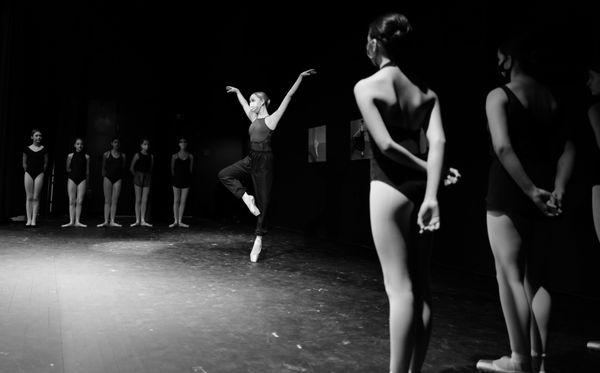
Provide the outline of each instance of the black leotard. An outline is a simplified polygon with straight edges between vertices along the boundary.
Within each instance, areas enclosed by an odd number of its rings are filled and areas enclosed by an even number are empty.
[[[151,171],[151,155],[149,154],[143,154],[142,152],[138,152],[138,159],[135,164],[134,167],[134,171],[139,172],[146,173],[150,173]]]
[[[109,180],[113,184],[122,179],[124,171],[123,158],[122,152],[118,158],[112,157],[112,151],[108,151],[108,156],[105,161],[105,166],[106,176]]]
[[[384,155],[377,146],[372,146],[373,156],[371,160],[371,180],[381,181],[391,186],[399,191],[414,203],[416,204],[423,200],[426,187],[426,173],[418,171],[400,164]],[[412,140],[419,146],[422,129],[409,130],[398,126],[386,125],[388,131],[395,142],[401,142],[408,139]],[[426,154],[419,154],[416,156],[423,158]]]
[[[86,180],[87,176],[87,159],[85,153],[75,151],[71,159],[70,166],[71,171],[68,174],[68,178],[70,179],[77,185]]]
[[[190,155],[185,159],[181,159],[178,153],[175,158],[174,164],[173,185],[174,187],[183,189],[190,187],[191,183],[192,176],[190,172],[190,161],[191,163]]]
[[[26,146],[23,151],[27,156],[26,163],[27,169],[25,172],[31,176],[35,180],[38,175],[44,172],[45,157],[47,153],[46,148],[44,147],[37,151],[34,151],[29,148],[29,146]]]
[[[507,121],[508,133],[512,147],[522,165],[525,172],[537,187],[549,191],[553,191],[557,163],[565,144],[566,134],[558,117],[547,120],[541,120],[534,117],[530,111],[522,105],[517,96],[506,86],[501,87],[508,97],[507,114]],[[544,216],[527,195],[522,190],[502,165],[496,154],[493,151],[493,158],[489,173],[489,180],[487,196],[487,209],[490,210],[503,212],[510,216],[514,214],[531,218],[540,218]]]

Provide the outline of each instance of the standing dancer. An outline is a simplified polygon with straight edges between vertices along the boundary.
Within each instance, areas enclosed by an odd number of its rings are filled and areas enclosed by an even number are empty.
[[[531,372],[533,366],[535,371],[545,372],[545,360],[551,305],[551,298],[540,275],[540,253],[532,250],[531,244],[534,222],[542,222],[561,213],[563,196],[572,171],[575,150],[572,142],[567,141],[555,99],[549,91],[533,77],[532,48],[531,41],[522,37],[508,43],[498,50],[498,63],[503,76],[509,79],[509,83],[493,90],[487,96],[486,109],[494,156],[489,173],[489,183],[487,197],[487,225],[490,244],[494,257],[501,304],[508,333],[512,354],[493,361],[481,360],[476,364],[480,370],[496,372]]]
[[[116,210],[121,189],[122,179],[126,165],[126,155],[120,152],[120,142],[118,138],[114,138],[111,143],[111,150],[104,152],[102,166],[103,186],[105,199],[104,208],[104,222],[96,226],[103,227],[109,226],[114,227],[121,227],[121,225],[115,222]]]
[[[32,129],[31,134],[32,145],[24,147],[23,154],[22,163],[24,170],[24,184],[26,195],[26,213],[27,219],[26,226],[36,226],[36,222],[39,208],[39,198],[44,182],[44,174],[48,165],[48,153],[45,147],[41,145],[42,137],[42,132],[37,129]]]
[[[187,150],[187,139],[182,136],[179,140],[179,151],[171,156],[171,171],[173,187],[173,210],[174,222],[169,227],[171,228],[177,226],[187,228],[190,226],[183,223],[182,220],[186,204],[187,197],[192,180],[192,174],[194,158]]]
[[[87,181],[89,177],[89,156],[83,152],[83,139],[77,138],[74,144],[75,151],[67,155],[66,168],[68,175],[68,180],[69,212],[70,222],[67,224],[62,225],[62,227],[76,226],[77,227],[87,227],[80,222],[82,207],[87,185]]]
[[[592,162],[594,165],[594,172],[592,192],[592,207],[595,232],[600,242],[600,161],[600,154],[597,152],[600,151],[600,59],[590,65],[588,72],[588,77],[587,86],[593,98],[590,106],[588,110],[588,117],[594,133],[596,147],[596,154],[597,158],[596,162]],[[600,351],[600,340],[596,341],[589,341],[586,346],[591,350]]]
[[[421,231],[436,231],[440,225],[437,195],[441,177],[444,156],[445,138],[440,112],[439,100],[433,91],[422,85],[411,69],[410,58],[412,53],[406,50],[412,29],[407,17],[394,13],[378,17],[369,27],[366,49],[367,55],[379,71],[357,83],[354,89],[355,98],[374,145],[371,163],[370,218],[374,241],[382,269],[390,310],[390,372],[420,372],[429,342],[431,313],[429,283],[429,245],[417,245],[415,219]],[[421,132],[425,130],[429,149],[422,147]],[[459,175],[454,169],[449,179],[449,185],[455,182]],[[426,161],[420,157],[427,155]]]
[[[315,74],[317,72],[311,69],[301,73],[281,103],[279,107],[273,114],[269,114],[267,110],[270,100],[264,92],[256,92],[251,95],[249,104],[237,88],[229,86],[226,87],[227,93],[235,93],[244,111],[251,123],[249,128],[250,142],[250,154],[243,159],[225,168],[219,172],[218,177],[226,188],[238,198],[244,202],[252,214],[258,217],[255,233],[256,237],[250,256],[251,262],[256,262],[262,249],[262,238],[266,233],[265,221],[273,178],[273,154],[271,150],[271,135],[276,128],[292,97],[305,77]],[[247,194],[246,189],[240,180],[251,175],[256,195],[256,204],[254,196]]]
[[[148,139],[144,138],[140,143],[140,151],[135,154],[131,162],[130,171],[132,173],[135,193],[135,207],[136,221],[130,225],[132,227],[142,225],[140,226],[152,227],[152,225],[146,222],[146,216],[148,197],[150,191],[152,171],[154,162],[154,156],[148,152],[150,143]]]

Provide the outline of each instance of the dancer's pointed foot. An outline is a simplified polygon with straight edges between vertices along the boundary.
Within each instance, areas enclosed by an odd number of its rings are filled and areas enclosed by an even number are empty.
[[[148,227],[152,227],[152,224],[148,223],[144,221],[142,221],[141,224],[141,226]]]
[[[69,223],[61,225],[61,227],[70,227],[76,225],[72,222],[69,222]]]
[[[254,244],[251,252],[250,257],[251,262],[255,263],[258,261],[260,254],[262,250],[262,238],[261,236],[257,236],[254,242]]]
[[[106,227],[110,224],[109,223],[105,221],[105,222],[102,223],[97,225],[97,227]]]
[[[173,228],[177,226],[178,224],[178,222],[177,221],[173,222],[173,223],[169,225],[169,228]]]
[[[185,228],[189,228],[189,225],[182,222],[180,222],[179,225],[180,227]]]
[[[248,208],[251,213],[255,216],[261,215],[259,210],[255,204],[255,200],[254,197],[245,193],[242,198],[242,199]]]
[[[76,227],[80,227],[84,228],[88,226],[87,225],[80,222],[76,222],[75,225]]]
[[[27,222],[26,222],[25,226],[27,227],[31,226],[31,222],[29,221]]]
[[[139,224],[141,223],[137,221],[135,222],[131,224],[130,223],[130,227],[133,227],[141,225]]]
[[[122,227],[122,225],[115,222],[112,222],[108,225],[111,227]]]
[[[477,363],[476,368],[481,371],[486,372],[509,373],[531,373],[531,362],[527,360],[523,361],[516,361],[510,357],[505,356],[495,360],[479,360]]]

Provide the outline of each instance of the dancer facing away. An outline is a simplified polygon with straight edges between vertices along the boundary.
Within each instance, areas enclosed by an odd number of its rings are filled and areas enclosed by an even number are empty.
[[[407,60],[411,54],[405,50],[406,39],[411,37],[412,29],[408,19],[400,14],[395,13],[382,16],[371,23],[367,38],[366,52],[369,58],[379,71],[357,83],[354,89],[355,98],[374,145],[371,166],[370,202],[370,218],[374,241],[383,273],[385,288],[389,299],[390,313],[390,372],[420,372],[426,353],[430,332],[429,248],[416,247],[415,214],[418,210],[416,221],[421,232],[438,230],[440,223],[437,193],[440,182],[444,155],[445,137],[441,119],[439,100],[434,92],[421,84],[418,78],[413,75]],[[425,130],[429,150],[421,147],[421,130]],[[451,171],[448,184],[455,182],[459,175]],[[426,161],[420,158],[427,153]]]
[[[564,124],[560,117],[556,101],[548,89],[533,77],[534,72],[531,56],[533,52],[532,41],[524,36],[506,44],[499,49],[497,55],[500,70],[509,83],[491,91],[487,96],[486,109],[494,156],[490,169],[487,199],[487,224],[489,239],[494,257],[501,304],[508,333],[512,355],[493,360],[481,360],[476,364],[480,370],[498,372],[544,372],[551,304],[551,298],[540,274],[543,261],[539,260],[539,253],[531,249],[531,238],[534,222],[542,222],[561,214],[563,197],[573,166],[575,149],[573,143],[568,140]]]
[[[24,184],[26,195],[26,213],[27,219],[26,226],[36,226],[36,222],[39,208],[39,200],[44,181],[44,174],[48,165],[48,153],[45,147],[41,144],[42,140],[42,132],[36,128],[31,131],[31,145],[24,147],[22,163],[24,170]]]
[[[74,145],[74,152],[68,154],[66,162],[66,168],[68,176],[67,188],[69,199],[69,223],[62,225],[62,227],[68,227],[72,226],[81,227],[86,227],[86,225],[81,223],[80,219],[82,208],[87,186],[87,181],[89,177],[89,156],[83,150],[84,146],[82,138],[76,138]]]
[[[191,186],[193,165],[194,160],[193,155],[188,152],[187,147],[188,143],[186,138],[182,137],[179,140],[179,151],[171,156],[171,170],[173,190],[173,210],[174,222],[169,227],[171,228],[177,226],[187,228],[190,226],[182,222],[182,221],[190,186]]]
[[[111,142],[111,149],[103,154],[102,171],[104,195],[105,199],[104,208],[104,222],[98,225],[98,227],[104,227],[108,226],[115,227],[121,227],[121,225],[115,222],[118,201],[121,189],[122,180],[126,166],[126,155],[120,151],[120,142],[118,138],[114,138]]]
[[[594,174],[592,192],[592,204],[593,218],[595,231],[599,241],[600,239],[600,158],[599,154],[600,148],[600,58],[590,64],[588,71],[588,78],[587,85],[592,97],[592,102],[588,110],[588,118],[593,130],[595,139],[597,160],[593,162],[594,166]],[[587,342],[587,347],[591,350],[600,351],[600,340]]]
[[[133,181],[135,193],[135,207],[136,221],[130,225],[132,227],[142,225],[140,226],[152,227],[152,225],[146,222],[146,216],[148,197],[151,185],[151,179],[154,161],[154,156],[149,153],[150,141],[145,138],[140,141],[140,151],[135,154],[131,162],[130,171],[133,176]]]
[[[275,112],[270,115],[267,110],[270,100],[264,92],[256,92],[251,95],[249,104],[237,87],[226,86],[227,93],[235,93],[244,111],[251,123],[249,128],[250,142],[250,154],[243,159],[221,170],[218,175],[219,179],[228,190],[244,202],[252,214],[258,217],[255,233],[256,237],[250,256],[251,262],[256,262],[262,249],[262,239],[266,232],[266,217],[273,178],[273,154],[271,148],[271,137],[294,94],[305,77],[315,74],[317,72],[311,69],[301,73]],[[249,176],[252,178],[256,199],[248,193],[240,180]]]

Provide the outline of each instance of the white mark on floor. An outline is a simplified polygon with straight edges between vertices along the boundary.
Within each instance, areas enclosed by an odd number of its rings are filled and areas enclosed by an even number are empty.
[[[285,363],[284,362],[284,367],[290,370],[300,372],[305,372],[308,371],[304,368],[292,365]]]
[[[279,338],[278,334],[276,332],[272,332],[274,333],[271,333],[271,335],[277,338]]]
[[[204,370],[201,366],[195,366],[197,367],[193,367],[192,370],[193,373],[208,373],[208,372]]]

